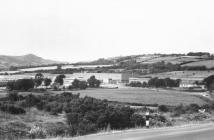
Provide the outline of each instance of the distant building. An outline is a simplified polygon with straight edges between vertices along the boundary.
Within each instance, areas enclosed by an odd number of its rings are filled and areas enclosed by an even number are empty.
[[[73,79],[77,79],[83,81],[87,81],[90,77],[94,75],[96,79],[100,80],[102,84],[115,84],[128,83],[129,81],[129,79],[132,75],[128,73],[75,73],[67,75],[66,74],[66,78],[64,78],[64,86],[66,86],[66,87],[70,85],[71,85],[71,83],[75,80]]]
[[[148,83],[148,81],[152,78],[148,77],[133,77],[129,78],[129,83],[137,82],[144,83],[144,82]]]
[[[204,79],[199,79],[191,78],[193,79],[189,78],[190,79],[186,78],[188,79],[181,79],[181,81],[179,87],[182,88],[198,88],[205,89],[205,85],[197,84],[197,82],[200,82]]]

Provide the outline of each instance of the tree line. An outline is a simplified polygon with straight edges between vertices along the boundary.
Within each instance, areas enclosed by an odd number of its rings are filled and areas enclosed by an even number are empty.
[[[46,88],[51,85],[52,81],[50,78],[45,78],[43,74],[41,73],[37,73],[34,78],[28,79],[20,79],[7,82],[6,86],[8,90],[21,90],[28,91],[26,90],[37,88],[43,84]],[[74,80],[68,88],[69,89],[85,89],[89,87],[92,88],[96,88],[100,87],[101,81],[99,80],[93,75],[87,81],[77,80],[79,79],[74,79]],[[54,81],[53,88],[57,90],[58,88],[59,90],[59,86],[63,86],[64,82],[64,78],[67,77],[63,74],[59,74],[61,75],[57,75]]]
[[[179,87],[181,80],[179,79],[173,80],[175,79],[165,78],[163,79],[155,77],[153,78],[152,78],[147,82],[142,82],[144,83],[138,82],[132,82],[128,84],[128,86],[135,87],[153,87],[157,88],[162,87]]]

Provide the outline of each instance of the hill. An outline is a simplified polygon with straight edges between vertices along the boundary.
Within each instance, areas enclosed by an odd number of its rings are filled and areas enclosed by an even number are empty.
[[[101,58],[97,60],[89,62],[80,62],[75,64],[87,64],[96,65],[113,64],[117,64],[123,62],[132,61],[136,61],[137,63],[144,64],[151,64],[164,61],[165,63],[180,64],[182,65],[183,64],[195,62],[200,62],[200,63],[206,60],[212,59],[212,56],[206,56],[202,55],[200,56],[196,55],[180,54],[145,54],[141,55],[137,55],[123,56],[108,58]]]
[[[0,69],[7,69],[12,66],[36,66],[52,64],[56,63],[60,63],[61,62],[45,59],[44,59],[33,54],[26,54],[28,55],[18,56],[12,56],[0,55]]]
[[[149,54],[137,55],[123,56],[108,58],[105,59],[103,58],[93,61],[89,62],[76,63],[76,64],[80,64],[94,65],[102,65],[109,64],[114,65],[121,66],[121,64],[129,65],[152,65],[156,63],[164,62],[165,64],[170,63],[174,65],[178,65],[182,67],[199,67],[203,66],[208,69],[210,69],[214,67],[214,56],[210,54],[199,52],[201,53],[197,53],[179,54]]]

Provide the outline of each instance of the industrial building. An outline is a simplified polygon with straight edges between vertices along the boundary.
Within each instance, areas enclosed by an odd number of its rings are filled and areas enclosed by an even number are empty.
[[[64,86],[70,86],[74,79],[82,80],[83,81],[88,81],[86,80],[90,78],[90,77],[94,75],[96,78],[96,79],[100,80],[102,84],[115,84],[128,83],[129,81],[130,76],[131,78],[131,74],[125,73],[74,73],[72,74],[66,75],[66,78],[64,80]]]

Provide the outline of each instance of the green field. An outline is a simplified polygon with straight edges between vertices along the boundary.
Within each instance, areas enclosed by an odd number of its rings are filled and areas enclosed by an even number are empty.
[[[205,101],[196,96],[191,93],[187,92],[183,92],[172,90],[160,90],[152,89],[134,88],[127,88],[123,89],[91,89],[76,91],[71,91],[74,93],[80,93],[80,97],[89,96],[101,99],[106,99],[112,101],[126,102],[133,103],[152,104],[157,104],[162,105],[160,104],[171,105],[178,105],[182,103],[182,104],[186,105],[194,103],[201,105],[206,103]]]
[[[167,77],[181,79],[189,79],[187,78],[194,79],[203,79],[211,75],[214,75],[214,71],[212,70],[208,71],[178,71],[166,72],[162,73],[150,74],[142,76],[144,77],[150,77],[150,76],[152,77],[167,78]]]
[[[214,60],[205,60],[203,61],[199,61],[186,64],[182,65],[183,66],[187,66],[192,67],[195,66],[193,67],[198,66],[205,66],[207,68],[213,68],[214,66]]]

